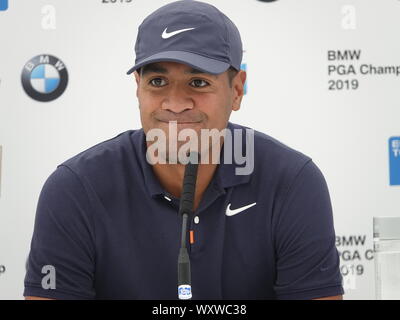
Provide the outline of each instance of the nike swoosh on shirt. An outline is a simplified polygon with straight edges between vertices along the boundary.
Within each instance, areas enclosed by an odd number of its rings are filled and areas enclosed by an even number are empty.
[[[177,30],[173,32],[168,33],[167,31],[168,27],[167,27],[162,34],[162,38],[165,39],[167,39],[180,33],[188,31],[195,29],[196,28],[190,28]]]
[[[231,204],[230,202],[228,206],[227,207],[226,212],[226,216],[233,216],[255,205],[256,205],[256,202],[236,209],[231,210],[230,208]]]

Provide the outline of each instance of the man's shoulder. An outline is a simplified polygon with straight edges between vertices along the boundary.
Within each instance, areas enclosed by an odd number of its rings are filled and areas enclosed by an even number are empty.
[[[107,140],[101,142],[89,148],[66,160],[60,164],[69,168],[79,175],[102,170],[111,169],[122,165],[134,159],[126,159],[135,157],[135,142],[138,143],[141,130],[130,130],[120,133],[116,136]]]
[[[255,169],[259,172],[264,172],[270,176],[274,173],[278,174],[283,172],[295,174],[307,163],[311,160],[311,157],[298,150],[289,146],[283,142],[263,132],[241,125],[230,123],[230,127],[234,129],[241,129],[243,130],[247,129],[252,131],[254,135],[254,151]]]
[[[276,164],[280,163],[285,166],[294,167],[302,166],[311,160],[311,157],[296,149],[291,147],[279,140],[262,132],[255,131],[255,153],[259,156],[263,156],[267,163],[272,163]]]

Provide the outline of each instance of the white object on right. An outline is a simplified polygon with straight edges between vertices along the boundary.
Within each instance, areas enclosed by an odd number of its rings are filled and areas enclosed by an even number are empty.
[[[381,300],[400,300],[400,217],[374,217],[373,221],[374,237],[374,247],[375,275],[376,299]]]

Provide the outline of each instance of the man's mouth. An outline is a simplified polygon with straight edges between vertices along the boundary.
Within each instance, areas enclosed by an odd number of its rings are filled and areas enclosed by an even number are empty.
[[[200,121],[187,121],[171,120],[163,120],[157,119],[158,121],[169,124],[169,123],[184,124],[196,124],[202,122]]]
[[[166,112],[156,112],[152,115],[155,120],[156,120],[160,122],[167,123],[175,123],[179,125],[184,125],[197,124],[203,122],[204,118],[201,114],[188,112],[183,113],[179,115],[177,114]]]

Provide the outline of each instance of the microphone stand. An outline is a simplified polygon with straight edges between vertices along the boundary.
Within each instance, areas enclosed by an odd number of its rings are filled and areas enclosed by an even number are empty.
[[[181,247],[179,251],[178,262],[178,298],[181,300],[188,300],[192,298],[191,279],[190,260],[186,245],[187,228],[188,218],[192,211],[193,207],[195,188],[197,178],[198,164],[199,157],[198,153],[192,152],[189,156],[189,162],[185,167],[182,192],[180,203],[179,213],[182,217]]]

